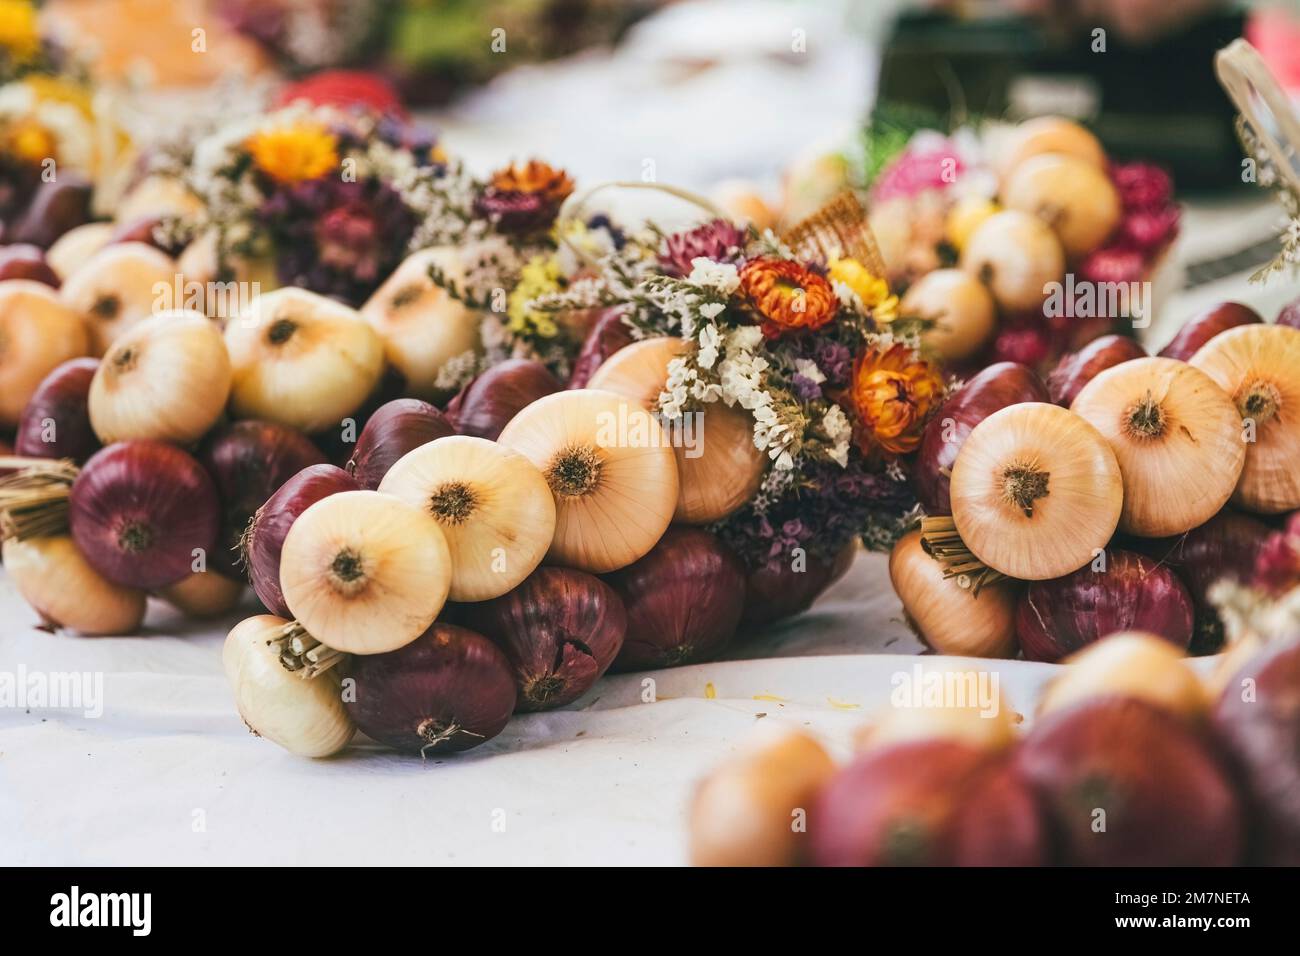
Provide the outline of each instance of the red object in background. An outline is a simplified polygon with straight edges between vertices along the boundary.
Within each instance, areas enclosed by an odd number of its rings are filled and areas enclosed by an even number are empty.
[[[378,75],[363,71],[330,70],[317,73],[283,87],[275,98],[275,106],[286,106],[297,100],[305,100],[315,105],[342,107],[364,106],[381,115],[389,115],[405,119],[407,114],[399,95],[392,85]]]
[[[1256,10],[1250,15],[1245,31],[1245,37],[1257,49],[1280,84],[1292,94],[1300,93],[1300,14],[1279,7]]]

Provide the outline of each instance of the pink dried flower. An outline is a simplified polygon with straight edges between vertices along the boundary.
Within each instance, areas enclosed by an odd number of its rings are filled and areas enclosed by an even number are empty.
[[[692,260],[701,256],[719,262],[738,263],[742,255],[746,237],[744,231],[731,223],[721,219],[716,219],[687,231],[673,234],[666,238],[659,260],[661,266],[668,275],[680,278],[689,275],[693,269]]]

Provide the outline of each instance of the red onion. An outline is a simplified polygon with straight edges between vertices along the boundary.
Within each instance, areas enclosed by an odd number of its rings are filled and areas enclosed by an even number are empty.
[[[101,447],[90,423],[88,408],[88,396],[91,382],[99,363],[95,358],[80,358],[67,361],[53,369],[42,381],[26,405],[18,426],[15,439],[16,453],[24,456],[60,459],[68,457],[80,465]]]
[[[198,457],[214,480],[222,506],[222,523],[219,545],[210,562],[212,568],[235,578],[245,577],[239,566],[240,540],[252,516],[283,483],[309,465],[325,463],[325,456],[311,441],[297,431],[281,424],[252,420],[234,422],[217,430],[207,438]]]
[[[36,245],[16,243],[0,247],[0,281],[12,279],[27,279],[43,283],[56,289],[62,284],[56,272],[47,264],[43,250]]]
[[[1300,297],[1297,298],[1282,308],[1276,319],[1276,324],[1294,328],[1300,328]]]
[[[620,307],[612,307],[600,311],[574,363],[567,385],[569,389],[585,388],[591,376],[600,365],[613,354],[634,341],[630,327],[623,319],[624,310]]]
[[[1143,631],[1159,635],[1185,649],[1189,644],[1194,620],[1190,594],[1172,570],[1134,552],[1109,548],[1104,552],[1105,569],[1094,571],[1091,563],[1061,578],[1029,582],[1017,606],[1016,631],[1027,660],[1054,662],[1110,634],[1123,631]]]
[[[399,750],[429,753],[462,751],[480,745],[500,733],[510,719],[516,700],[516,685],[507,657],[494,643],[474,631],[444,623],[434,623],[424,634],[397,650],[373,655],[355,655],[350,659],[349,674],[355,681],[355,696],[345,698],[348,713],[362,732],[379,742]]]
[[[356,443],[372,415],[385,404],[401,396],[405,388],[405,380],[401,373],[391,366],[386,366],[378,384],[363,404],[336,428],[312,434],[311,438],[324,452],[328,461],[344,467],[353,456]]]
[[[287,480],[256,512],[241,543],[244,553],[244,563],[255,592],[270,613],[287,618],[293,618],[284,599],[280,583],[280,559],[284,541],[294,520],[312,504],[335,493],[361,490],[355,479],[342,469],[328,464],[317,464],[304,469]]]
[[[1052,826],[1062,863],[1070,865],[1135,866],[1224,866],[1239,863],[1243,846],[1243,809],[1224,769],[1205,740],[1182,719],[1159,706],[1133,698],[1110,696],[1092,699],[1042,717],[1020,748],[1016,758],[1017,770],[1035,790]]]
[[[1187,361],[1207,342],[1223,331],[1237,326],[1262,322],[1260,315],[1248,306],[1233,302],[1222,302],[1191,318],[1182,326],[1171,342],[1159,351],[1158,356]]]
[[[461,434],[496,440],[504,426],[522,409],[539,398],[561,390],[564,386],[539,362],[522,359],[510,359],[495,365],[468,383],[447,405],[446,413]]]
[[[773,560],[747,573],[742,624],[760,628],[798,614],[808,609],[818,597],[847,572],[856,554],[856,542],[850,542],[830,563],[809,554],[804,571],[795,571],[789,560]]]
[[[157,229],[164,222],[161,216],[145,216],[117,225],[109,239],[109,243],[136,242],[150,245],[169,255],[176,256],[180,249],[161,243],[158,238]]]
[[[465,606],[466,624],[492,639],[509,657],[518,687],[518,709],[524,711],[548,710],[571,703],[587,691],[612,663],[622,647],[627,626],[627,614],[617,593],[598,578],[580,571],[557,567],[540,567],[508,594],[486,602]]]
[[[197,550],[210,555],[217,538],[219,515],[218,495],[210,477],[192,457],[176,447],[159,442],[140,440],[113,444],[90,457],[70,490],[69,525],[77,547],[96,570],[113,583],[150,591],[172,583],[192,572]]]
[[[745,572],[742,563],[715,535],[699,529],[671,526],[654,548],[641,559],[606,578],[623,599],[627,614],[627,630],[623,648],[616,658],[615,669],[619,671],[666,667],[712,659],[732,639],[742,614],[745,591]]]
[[[60,168],[57,179],[39,181],[26,209],[13,227],[12,236],[6,230],[6,239],[12,243],[31,244],[46,250],[61,236],[69,230],[90,221],[93,184],[82,175]]]
[[[1013,404],[1050,401],[1047,390],[1037,375],[1027,366],[1012,362],[999,362],[978,373],[944,404],[927,425],[919,448],[913,473],[918,498],[929,515],[946,515],[952,513],[949,498],[949,475],[960,448],[976,425],[994,412]]]
[[[444,414],[431,404],[417,399],[403,398],[388,402],[378,408],[367,422],[358,439],[348,469],[364,489],[375,490],[394,463],[408,452],[438,438],[456,434],[456,430]]]
[[[1227,744],[1234,767],[1251,801],[1251,862],[1258,865],[1300,866],[1300,673],[1300,641],[1294,638],[1269,645],[1256,654],[1232,677],[1211,713],[1219,737]]]
[[[1051,400],[1058,405],[1068,408],[1085,385],[1101,372],[1113,366],[1129,360],[1146,356],[1145,350],[1132,338],[1119,335],[1106,335],[1096,339],[1078,351],[1064,355],[1047,378],[1047,385]]]
[[[808,816],[812,863],[827,866],[893,866],[897,865],[986,866],[1029,866],[1049,863],[1049,839],[1031,793],[1001,756],[957,740],[932,739],[886,746],[861,755],[827,784]]]

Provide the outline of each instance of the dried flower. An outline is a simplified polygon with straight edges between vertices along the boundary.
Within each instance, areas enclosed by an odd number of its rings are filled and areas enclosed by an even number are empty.
[[[943,380],[937,369],[925,361],[916,359],[914,352],[900,342],[885,349],[872,348],[860,355],[855,365],[850,393],[862,430],[861,443],[865,450],[875,445],[892,454],[906,454],[917,448],[929,412],[943,396]]]
[[[864,306],[871,310],[872,316],[878,323],[889,323],[897,317],[899,301],[897,296],[891,293],[887,280],[874,274],[854,258],[833,258],[828,265],[828,275],[832,282],[841,283],[857,296]]]
[[[833,321],[838,308],[838,301],[829,281],[796,261],[763,256],[747,261],[740,270],[740,287],[752,306],[762,318],[764,335],[776,337],[789,330],[816,330]]]
[[[276,182],[292,185],[320,178],[338,167],[337,141],[334,135],[316,122],[297,122],[289,125],[269,128],[253,134],[246,145],[256,167]]]
[[[1171,202],[1173,185],[1169,174],[1159,167],[1148,163],[1135,162],[1113,165],[1109,172],[1126,210],[1159,210]]]
[[[10,60],[22,63],[34,58],[40,49],[41,43],[37,12],[33,3],[28,0],[0,0],[0,46]]]
[[[475,206],[479,213],[492,221],[500,231],[510,234],[522,234],[549,229],[561,205],[574,189],[574,183],[565,171],[538,160],[531,160],[524,165],[512,164],[494,172]]]
[[[744,231],[726,220],[716,219],[687,231],[673,234],[666,238],[658,260],[664,272],[671,276],[682,278],[692,274],[693,260],[701,257],[720,262],[737,264],[742,257],[746,237]]]

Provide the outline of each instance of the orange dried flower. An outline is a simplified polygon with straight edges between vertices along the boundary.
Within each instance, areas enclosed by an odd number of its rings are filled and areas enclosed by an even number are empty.
[[[754,308],[765,321],[764,334],[773,335],[788,330],[815,330],[832,321],[838,309],[838,302],[831,284],[823,277],[795,261],[770,257],[759,257],[746,262],[739,272],[741,288]]]
[[[477,202],[478,213],[492,220],[501,231],[510,234],[522,234],[550,229],[562,203],[573,191],[575,185],[566,172],[539,160],[531,160],[523,166],[512,164],[495,172]]]
[[[502,192],[516,192],[538,195],[546,202],[558,205],[571,194],[574,188],[574,182],[563,169],[556,169],[544,161],[531,160],[521,166],[513,163],[493,173],[489,184],[492,189]]]
[[[885,349],[869,349],[860,355],[855,364],[849,392],[862,429],[859,437],[865,451],[874,445],[892,454],[905,454],[917,449],[929,413],[943,393],[943,378],[935,367],[917,358],[912,350],[900,343]]]

